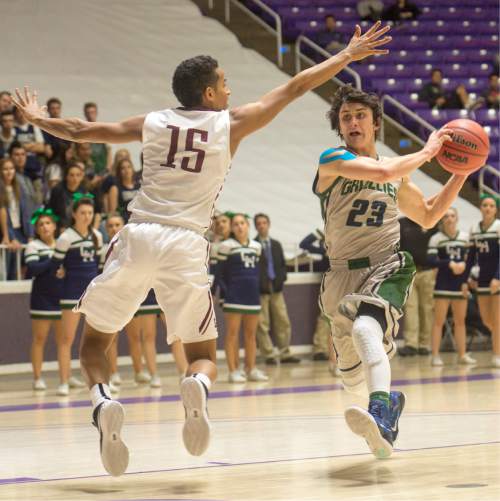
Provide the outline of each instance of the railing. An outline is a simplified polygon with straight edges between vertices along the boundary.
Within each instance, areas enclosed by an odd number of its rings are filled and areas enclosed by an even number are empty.
[[[259,24],[270,33],[276,36],[277,59],[277,63],[280,68],[283,66],[283,54],[282,31],[282,24],[281,19],[277,12],[274,11],[260,0],[248,0],[255,4],[268,14],[275,20],[276,28],[272,27],[237,0],[225,0],[225,21],[228,25],[230,21],[230,12],[231,4],[237,7]]]
[[[8,262],[11,257],[13,253],[15,253],[16,269],[16,280],[22,280],[21,263],[21,258],[23,250],[27,246],[23,245],[20,249],[11,249],[6,245],[0,243],[0,281],[7,280],[8,270]]]
[[[411,118],[420,125],[431,132],[435,130],[433,126],[421,118],[414,112],[389,95],[383,95],[381,99],[381,104],[383,116],[388,122],[399,130],[407,135],[423,147],[425,141],[385,113],[385,105],[387,102],[396,107],[397,109]],[[385,142],[385,131],[384,122],[382,120],[380,137],[382,142]]]
[[[494,175],[499,178],[499,185],[500,183],[500,172],[490,165],[486,165],[480,170],[479,177],[479,188],[480,194],[486,193],[491,195],[498,196],[498,192],[492,188],[486,185],[484,181],[484,178],[486,171]]]
[[[296,40],[295,45],[295,72],[298,73],[301,69],[301,61],[304,61],[311,65],[315,65],[317,62],[301,52],[301,47],[302,43],[308,46],[326,59],[330,58],[333,55],[304,35],[300,35]],[[362,90],[361,77],[357,72],[346,66],[342,71],[344,71],[353,77],[356,89]],[[340,85],[346,84],[337,77],[331,79]]]

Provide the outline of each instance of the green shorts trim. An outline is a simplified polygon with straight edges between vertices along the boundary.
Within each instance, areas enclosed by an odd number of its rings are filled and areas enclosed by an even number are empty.
[[[158,315],[162,313],[162,312],[161,308],[157,307],[155,307],[151,309],[139,309],[134,315],[134,317],[140,316],[151,315]]]
[[[498,295],[500,294],[500,290],[494,293],[493,294],[489,288],[478,288],[476,293],[480,296],[489,296]]]
[[[34,320],[59,320],[63,317],[61,312],[48,312],[44,313],[40,312],[30,312],[30,318]]]
[[[61,310],[71,310],[78,304],[78,300],[61,300],[60,303]]]
[[[412,256],[408,252],[404,251],[405,252],[398,252],[398,256],[400,260],[400,265],[398,269],[388,277],[382,281],[377,291],[378,296],[387,301],[399,310],[402,310],[405,303],[408,297],[415,273],[416,273],[416,268]]]

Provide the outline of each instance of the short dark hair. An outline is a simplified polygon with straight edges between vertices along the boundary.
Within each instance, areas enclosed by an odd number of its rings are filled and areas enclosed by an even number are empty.
[[[88,108],[98,108],[96,103],[94,102],[86,102],[83,108],[85,112]]]
[[[341,87],[337,90],[332,99],[331,109],[327,113],[327,117],[330,121],[331,127],[334,130],[342,137],[340,133],[340,124],[339,115],[341,107],[344,103],[359,103],[369,107],[372,111],[374,124],[379,125],[382,117],[382,112],[379,98],[376,94],[364,92],[354,88],[349,84]]]
[[[335,21],[336,19],[335,15],[334,15],[330,13],[330,14],[325,15],[324,17],[324,21],[325,21],[329,18],[333,18]]]
[[[60,99],[56,97],[53,97],[49,99],[46,104],[47,108],[51,106],[53,104],[57,104],[61,106],[62,106],[62,103]]]
[[[15,141],[10,145],[9,150],[9,156],[12,156],[13,151],[16,149],[22,149],[26,151],[26,149],[19,141]]]
[[[264,218],[266,219],[268,223],[270,223],[270,219],[268,215],[263,213],[258,213],[254,215],[254,225],[256,225],[257,219],[260,218]]]
[[[431,73],[431,77],[434,73],[439,72],[441,75],[442,77],[443,73],[441,69],[439,68],[432,68]]]
[[[498,72],[493,72],[488,75],[488,79],[490,79],[494,77],[499,77],[499,76]]]
[[[188,107],[200,106],[202,104],[203,94],[207,87],[211,87],[216,84],[218,77],[216,70],[218,66],[218,61],[208,55],[201,55],[183,61],[178,65],[174,73],[172,81],[172,88],[175,95],[178,100],[183,106]]]

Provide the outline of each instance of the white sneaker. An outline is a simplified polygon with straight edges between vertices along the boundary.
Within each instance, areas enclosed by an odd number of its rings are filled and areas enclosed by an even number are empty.
[[[500,356],[498,355],[494,355],[492,358],[492,366],[495,368],[500,368]]]
[[[444,365],[444,363],[440,356],[438,355],[436,356],[432,356],[431,359],[431,366],[436,367],[440,367]]]
[[[119,393],[119,388],[114,384],[110,381],[108,385],[110,392],[115,394]]]
[[[264,382],[269,380],[269,377],[262,371],[256,367],[254,367],[247,375],[247,377],[249,381],[260,382]]]
[[[183,429],[183,438],[184,444],[189,453],[195,456],[199,456],[207,449],[210,439],[210,425],[207,410],[207,392],[205,386],[196,378],[191,376],[184,378],[181,384],[180,392],[181,398],[185,411],[185,421]]]
[[[58,387],[56,394],[59,396],[68,396],[69,394],[69,384],[67,383],[61,383]]]
[[[86,387],[86,384],[84,382],[77,378],[73,376],[69,378],[68,383],[70,388],[82,388]]]
[[[43,391],[47,389],[47,388],[46,384],[42,378],[40,378],[33,381],[33,390],[38,391]]]
[[[124,418],[124,410],[122,406],[119,402],[112,400],[106,400],[94,410],[94,424],[100,432],[100,451],[103,466],[110,475],[115,476],[119,476],[123,474],[128,466],[129,458],[129,452],[127,447],[121,439],[120,434]]]
[[[118,373],[113,373],[110,378],[110,383],[111,383],[116,386],[120,386],[122,382],[121,378],[119,373],[117,372]]]
[[[150,383],[151,379],[151,376],[146,372],[142,371],[135,374],[135,382],[139,384],[143,384]]]
[[[232,372],[229,373],[228,377],[228,381],[231,383],[244,383],[248,380],[244,373],[241,372],[241,371],[237,369]]]
[[[461,365],[475,365],[477,362],[477,360],[473,359],[467,352],[466,354],[459,358],[458,363]]]
[[[161,379],[156,375],[152,375],[150,382],[150,387],[153,388],[160,388],[162,384],[161,381]]]

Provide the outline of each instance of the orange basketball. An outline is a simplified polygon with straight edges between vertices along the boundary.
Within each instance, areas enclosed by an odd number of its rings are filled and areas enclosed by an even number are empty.
[[[453,129],[452,141],[448,141],[444,143],[436,158],[442,167],[449,172],[463,175],[467,175],[475,171],[484,166],[489,153],[490,144],[489,139],[487,134],[480,124],[470,119],[456,119],[448,123],[443,127]]]

